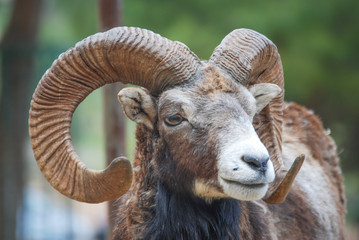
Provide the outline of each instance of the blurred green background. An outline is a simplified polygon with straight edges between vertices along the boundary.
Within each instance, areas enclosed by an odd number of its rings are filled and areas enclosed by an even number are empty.
[[[202,59],[208,59],[213,50],[230,31],[237,28],[250,28],[264,34],[276,44],[281,54],[285,77],[286,100],[297,102],[311,109],[320,116],[323,121],[325,128],[329,129],[337,144],[345,179],[348,209],[347,220],[349,226],[358,226],[359,218],[359,92],[359,0],[270,0],[184,0],[180,1],[168,0],[123,0],[123,25],[146,28],[172,40],[182,41]],[[73,46],[78,41],[97,32],[99,28],[97,2],[93,0],[50,0],[42,2],[38,42],[36,46],[36,70],[31,82],[30,96],[42,75],[60,53]],[[104,158],[104,141],[102,121],[102,100],[100,91],[95,91],[77,110],[72,127],[72,133],[75,145],[81,157],[87,159],[89,167],[100,169],[104,167],[104,161],[95,161]],[[12,0],[0,0],[0,40],[9,22],[12,9]],[[35,162],[30,150],[26,180],[30,182],[38,172]],[[134,124],[128,123],[128,134],[132,140],[127,147],[130,158],[134,147],[133,138]],[[27,112],[29,109],[20,109]]]

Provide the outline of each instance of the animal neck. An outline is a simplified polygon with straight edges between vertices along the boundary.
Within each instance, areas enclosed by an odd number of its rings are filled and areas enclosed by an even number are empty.
[[[235,239],[240,239],[239,227],[240,211],[240,206],[237,200],[227,199],[214,200],[209,203],[204,200],[189,194],[183,194],[175,193],[168,188],[164,183],[158,183],[158,191],[155,200],[155,215],[149,224],[148,230],[144,239],[191,239],[195,240],[204,239],[222,239],[226,240]]]

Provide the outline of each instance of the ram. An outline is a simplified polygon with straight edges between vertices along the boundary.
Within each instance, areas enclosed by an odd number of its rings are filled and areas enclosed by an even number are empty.
[[[313,113],[298,105],[284,102],[284,86],[281,60],[275,45],[263,35],[249,29],[238,29],[228,34],[214,51],[209,61],[202,61],[182,43],[173,42],[150,31],[137,28],[120,27],[88,37],[60,56],[42,78],[33,96],[31,104],[29,124],[32,147],[39,167],[46,178],[54,188],[66,196],[79,201],[95,203],[119,198],[116,224],[112,235],[116,239],[344,239],[345,201],[342,176],[334,142],[325,132],[320,121]],[[73,147],[70,134],[72,116],[77,106],[94,90],[106,84],[116,82],[142,86],[125,88],[117,95],[127,116],[137,123],[136,138],[136,150],[132,168],[130,162],[124,157],[117,158],[103,171],[90,170],[81,162]]]

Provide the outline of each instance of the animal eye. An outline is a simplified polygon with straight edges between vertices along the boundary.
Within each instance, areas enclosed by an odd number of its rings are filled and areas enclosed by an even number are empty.
[[[166,125],[170,126],[174,126],[178,125],[183,121],[183,117],[181,115],[177,114],[169,117],[166,117],[164,120],[166,124]]]

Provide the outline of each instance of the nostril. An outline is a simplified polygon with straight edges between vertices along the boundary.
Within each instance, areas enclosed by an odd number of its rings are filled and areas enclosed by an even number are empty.
[[[269,160],[269,157],[262,158],[258,158],[253,156],[247,155],[246,155],[242,157],[243,161],[247,163],[247,164],[253,168],[254,168],[260,171],[265,172],[267,169],[267,164]]]
[[[256,158],[252,156],[245,155],[244,157],[243,155],[243,161],[244,161],[249,165],[253,167],[258,168],[262,166],[261,162]]]

